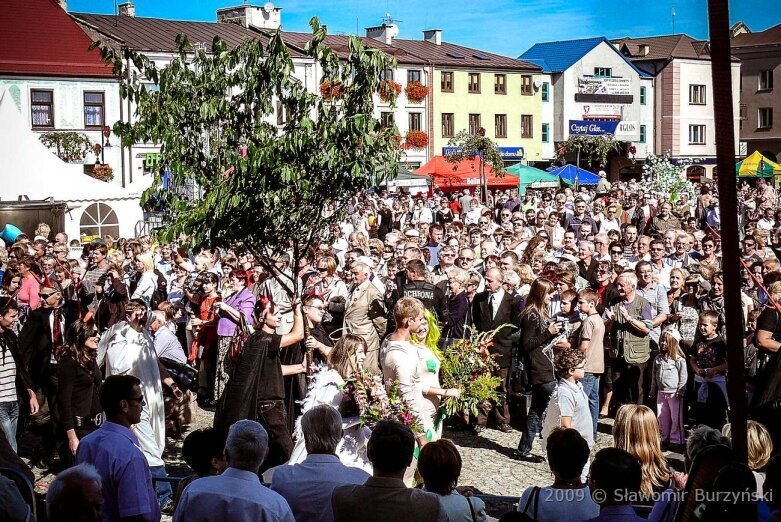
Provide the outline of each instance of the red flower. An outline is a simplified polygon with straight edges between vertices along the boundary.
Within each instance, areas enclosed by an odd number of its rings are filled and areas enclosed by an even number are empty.
[[[423,101],[429,93],[429,88],[421,83],[413,81],[408,83],[405,89],[405,93],[409,101],[416,103]]]
[[[422,131],[407,131],[405,138],[406,145],[411,148],[421,149],[425,148],[428,144],[428,137],[426,133]]]
[[[401,92],[402,89],[400,84],[392,80],[383,80],[379,84],[378,91],[380,98],[383,102],[389,102],[394,96],[398,96]]]

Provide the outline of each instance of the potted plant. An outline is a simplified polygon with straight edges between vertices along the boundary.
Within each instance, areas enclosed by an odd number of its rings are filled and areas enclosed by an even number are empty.
[[[426,133],[422,131],[416,130],[406,132],[405,141],[408,147],[417,149],[421,149],[425,148],[428,144],[428,137]]]
[[[405,89],[405,93],[408,100],[415,103],[419,103],[423,101],[429,93],[429,88],[421,83],[416,81],[413,81],[408,83]]]
[[[378,90],[379,96],[382,101],[388,103],[393,99],[400,94],[402,89],[400,84],[392,80],[383,80],[379,83]]]
[[[340,82],[332,81],[326,78],[320,85],[320,90],[321,96],[325,99],[332,99],[340,97],[342,93],[342,85]]]
[[[93,177],[102,181],[108,182],[113,179],[113,171],[112,167],[107,164],[96,164],[88,174]]]

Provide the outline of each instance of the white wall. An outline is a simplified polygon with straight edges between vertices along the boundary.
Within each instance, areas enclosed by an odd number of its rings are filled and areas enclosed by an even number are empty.
[[[680,134],[680,143],[678,149],[678,156],[699,158],[706,157],[715,157],[716,153],[715,141],[716,137],[714,110],[714,96],[711,67],[711,62],[702,60],[675,60],[679,66],[680,80],[680,100],[678,125]],[[733,105],[735,148],[737,154],[739,138],[740,63],[736,62],[732,64]],[[689,88],[691,84],[705,85],[706,95],[706,103],[702,105],[690,105],[689,100]],[[704,145],[690,145],[689,140],[689,125],[706,125],[706,139]]]
[[[559,139],[556,134],[555,107],[555,93],[552,75],[548,74],[541,74],[539,79],[544,83],[548,83],[548,101],[541,102],[542,106],[541,113],[541,123],[547,123],[549,126],[549,138],[547,143],[542,142],[541,158],[544,160],[550,160],[554,158],[555,154],[554,142]],[[540,129],[540,137],[541,135],[541,127]]]
[[[634,142],[637,151],[635,157],[638,159],[646,159],[649,153],[653,153],[654,141],[654,131],[655,103],[654,82],[653,78],[640,78],[639,85],[645,87],[646,91],[646,105],[639,105],[639,125],[645,125],[646,131],[646,138],[645,143]],[[639,86],[636,95],[639,104]]]

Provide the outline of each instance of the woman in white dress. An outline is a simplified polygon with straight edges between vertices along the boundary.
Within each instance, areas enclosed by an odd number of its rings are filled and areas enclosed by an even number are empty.
[[[419,373],[421,390],[423,394],[423,413],[430,422],[431,428],[427,429],[426,434],[428,441],[441,439],[442,429],[442,420],[438,414],[441,398],[460,396],[460,389],[443,389],[439,381],[439,374],[441,366],[438,345],[440,337],[440,331],[435,317],[431,311],[427,309],[424,312],[424,320],[416,333],[411,335],[418,350]]]
[[[310,383],[308,392],[303,402],[302,415],[316,405],[327,404],[339,410],[343,399],[345,380],[351,376],[356,370],[361,368],[366,354],[366,343],[363,338],[354,334],[347,334],[325,353],[328,362],[314,374]],[[370,433],[370,429],[360,426],[360,417],[343,418],[344,436],[336,451],[342,463],[348,466],[361,468],[372,474],[372,468],[366,453],[366,446]],[[294,436],[295,445],[288,465],[302,462],[307,456],[301,425],[301,416],[296,421]]]

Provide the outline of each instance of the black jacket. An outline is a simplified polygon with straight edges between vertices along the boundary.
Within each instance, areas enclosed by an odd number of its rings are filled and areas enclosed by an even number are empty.
[[[491,318],[491,310],[489,310],[489,291],[484,291],[475,296],[472,303],[472,323],[478,332],[489,332],[504,324],[508,324],[512,326],[503,328],[497,332],[493,339],[493,346],[488,350],[497,356],[496,360],[501,368],[509,368],[511,364],[512,346],[512,335],[520,325],[520,302],[506,291],[500,303],[495,317]]]
[[[28,372],[28,368],[20,352],[18,339],[16,335],[13,331],[7,330],[0,334],[0,359],[7,357],[12,357],[16,367],[16,381],[17,395],[21,398],[20,405],[27,403],[28,396],[26,392],[27,389],[33,389],[33,385]]]
[[[48,380],[51,357],[53,348],[52,331],[50,323],[50,317],[54,309],[41,307],[32,311],[28,317],[19,335],[19,342],[20,352],[27,367],[30,371],[30,377],[37,390]],[[62,327],[63,340],[65,334],[66,326],[63,320]]]
[[[552,341],[553,336],[548,330],[548,324],[535,312],[530,312],[523,315],[521,322],[521,340],[520,349],[522,354],[528,357],[531,367],[529,372],[531,384],[534,385],[547,383],[555,380],[555,376],[552,362],[542,350],[546,345]]]

